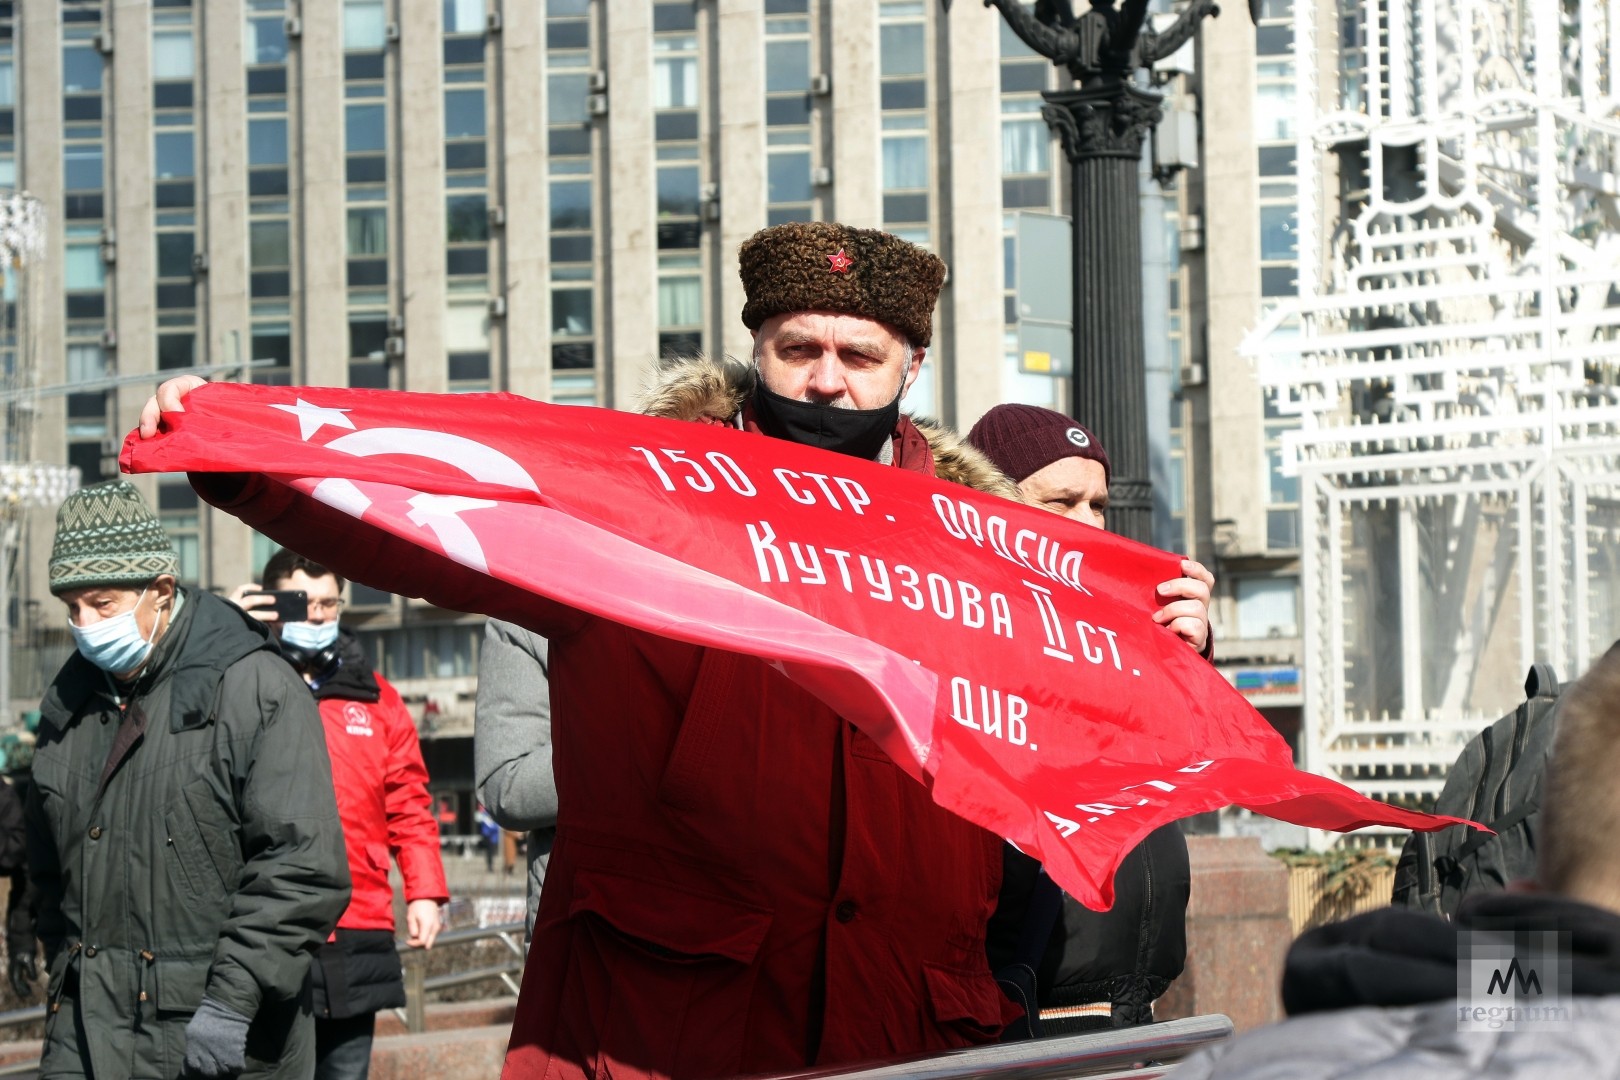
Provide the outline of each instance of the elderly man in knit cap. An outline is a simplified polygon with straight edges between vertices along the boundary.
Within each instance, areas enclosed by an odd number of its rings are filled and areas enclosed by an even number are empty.
[[[713,1077],[773,1072],[937,1051],[991,1041],[1018,1012],[1000,995],[986,962],[984,936],[1000,876],[1000,840],[942,809],[869,739],[815,696],[759,660],[674,641],[538,601],[524,624],[549,640],[552,754],[558,797],[556,829],[506,1064],[506,1077]],[[899,409],[923,362],[945,266],[937,257],[892,235],[830,223],[796,223],[763,230],[741,246],[738,262],[747,300],[741,318],[754,336],[753,363],[696,360],[667,367],[644,408],[655,415],[739,428],[1005,494],[1014,488],[976,452],[948,433],[919,429]],[[244,509],[269,496],[263,477],[194,478],[205,497]],[[194,380],[166,383],[142,417],[149,434]],[[371,563],[372,585],[411,593],[414,568]]]
[[[1018,996],[1035,998],[1035,1030],[1043,1034],[1068,1034],[1101,1027],[1131,1026],[1152,1021],[1152,1003],[1183,970],[1186,952],[1185,912],[1191,889],[1186,843],[1176,823],[1155,830],[1127,856],[1115,875],[1116,904],[1106,913],[1093,912],[1061,893],[1030,858],[1007,845],[1001,896],[988,934],[991,964]],[[1025,502],[1092,527],[1104,528],[1112,468],[1105,448],[1085,426],[1053,410],[1021,404],[1003,404],[990,409],[971,430],[967,439],[1016,483]],[[1212,647],[1207,609],[1214,578],[1198,561],[1182,560],[1183,576],[1158,586],[1162,605],[1153,617],[1208,657]],[[1033,987],[1017,977],[1023,972],[1033,975]]]
[[[349,898],[349,878],[321,722],[306,687],[281,657],[262,626],[219,597],[177,585],[178,559],[159,523],[131,484],[116,480],[75,492],[60,508],[49,568],[49,588],[63,603],[76,649],[44,696],[26,815],[30,873],[39,892],[38,930],[49,965],[48,1010],[40,1077],[206,1076],[308,1077],[313,1067],[313,1024],[304,989],[311,953],[327,937]]]

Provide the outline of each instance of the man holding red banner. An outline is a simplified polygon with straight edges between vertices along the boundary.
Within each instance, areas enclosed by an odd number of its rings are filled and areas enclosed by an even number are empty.
[[[558,826],[505,1069],[509,1077],[613,1074],[703,1078],[922,1053],[992,1041],[1014,1013],[989,974],[983,938],[1000,877],[999,842],[973,819],[1055,863],[1069,891],[1105,907],[1116,856],[1157,824],[1229,802],[1266,807],[1316,827],[1442,822],[1382,805],[1292,767],[1286,744],[1178,641],[1150,623],[1153,578],[1174,566],[1163,554],[1099,536],[1088,554],[1045,533],[1034,512],[982,493],[1016,497],[1010,483],[955,437],[923,431],[898,411],[922,364],[945,266],[934,256],[885,233],[816,222],[765,229],[739,251],[755,363],[683,366],[653,397],[649,412],[738,430],[716,430],[510,399],[220,386],[177,415],[194,378],[169,382],[143,412],[141,428],[121,460],[131,471],[188,471],[202,496],[270,536],[372,586],[517,622],[551,639]],[[1151,692],[1154,675],[1209,693]],[[1084,662],[1090,680],[1049,678]]]
[[[559,822],[506,1066],[506,1077],[622,1075],[705,1077],[772,1071],[943,1050],[992,1041],[1014,1014],[987,970],[983,936],[999,885],[999,839],[939,807],[870,740],[813,696],[756,659],[671,641],[561,607],[536,604],[527,625],[551,640]],[[747,299],[742,318],[755,337],[755,366],[700,361],[669,374],[648,403],[652,414],[733,426],[1016,497],[1010,485],[973,450],[947,432],[922,429],[900,413],[900,400],[920,373],[945,266],[937,257],[889,234],[813,222],[765,229],[738,253]],[[167,382],[142,416],[142,434],[155,434],[161,409],[176,412],[195,379]],[[193,477],[211,498],[223,498],[217,484],[242,477]],[[377,567],[379,581],[408,582],[409,568]]]

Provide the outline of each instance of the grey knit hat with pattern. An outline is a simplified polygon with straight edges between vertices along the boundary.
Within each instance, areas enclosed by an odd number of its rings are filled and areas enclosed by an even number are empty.
[[[49,570],[49,588],[53,594],[93,586],[143,586],[162,574],[178,575],[178,557],[168,537],[134,485],[120,479],[84,488],[70,495],[59,508]]]

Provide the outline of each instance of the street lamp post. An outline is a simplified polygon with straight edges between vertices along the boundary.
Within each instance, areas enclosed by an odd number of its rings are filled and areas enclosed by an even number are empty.
[[[1110,453],[1110,530],[1144,542],[1152,542],[1152,508],[1145,384],[1138,169],[1143,145],[1161,116],[1161,95],[1137,85],[1137,71],[1171,55],[1193,36],[1203,18],[1220,12],[1213,0],[1194,0],[1162,34],[1143,27],[1149,0],[1127,0],[1117,9],[1113,0],[1091,0],[1090,11],[1076,18],[1071,0],[1038,0],[1032,12],[1017,0],[984,0],[999,11],[1015,34],[1035,51],[1068,70],[1078,86],[1044,93],[1043,117],[1058,136],[1071,169],[1074,240],[1073,304],[1074,342],[1071,412],[1096,432]]]

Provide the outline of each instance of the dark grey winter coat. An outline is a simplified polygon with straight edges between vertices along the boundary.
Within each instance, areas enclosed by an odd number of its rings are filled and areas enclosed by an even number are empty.
[[[47,1025],[41,1076],[176,1077],[180,1071],[187,1023],[205,995],[250,1019],[247,1076],[308,1076],[313,1063],[313,1027],[303,990],[312,951],[327,937],[349,900],[349,876],[321,722],[307,687],[277,653],[261,625],[212,595],[182,589],[183,603],[122,711],[109,679],[75,652],[44,697],[27,814],[30,870],[40,894],[38,927],[50,970]],[[145,729],[114,765],[109,755],[121,722],[141,724]]]

